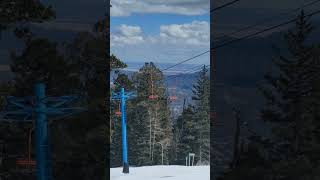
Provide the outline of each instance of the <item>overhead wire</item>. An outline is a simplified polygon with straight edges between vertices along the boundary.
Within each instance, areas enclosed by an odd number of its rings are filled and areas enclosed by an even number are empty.
[[[241,0],[234,0],[230,2],[229,2],[215,8],[210,10],[210,13],[215,11],[220,10],[237,2]],[[195,56],[188,59],[183,62],[181,62],[175,65],[162,69],[161,71],[164,71],[174,67],[178,65],[188,61],[189,60],[196,58],[203,55],[204,54],[208,53],[209,52],[211,52],[209,51],[204,53],[202,53],[200,54]]]
[[[163,69],[160,71],[165,71],[177,66],[184,63],[192,60],[203,55],[208,53],[209,51],[210,53],[210,50],[206,50],[208,51],[203,52],[192,57],[185,60],[179,62],[173,65]]]
[[[218,45],[211,48],[211,50],[213,50],[224,47],[225,46],[232,44],[236,42],[244,40],[255,36],[269,31],[272,30],[276,29],[289,24],[293,23],[298,19],[296,18],[289,20],[281,23],[264,29],[254,33],[244,36],[243,37],[228,41],[224,43],[222,43]],[[310,17],[320,13],[320,10],[314,12],[304,16],[305,17]]]
[[[241,0],[233,0],[233,1],[226,3],[211,10],[209,11],[212,12],[213,12],[221,9],[231,5]]]
[[[206,54],[211,51],[214,50],[221,48],[234,43],[237,42],[242,41],[247,39],[258,35],[264,33],[281,27],[292,23],[296,21],[298,19],[296,18],[289,20],[281,23],[264,29],[248,35],[243,36],[243,37],[228,41],[220,44],[216,46],[211,47],[210,50],[205,51],[194,56],[185,60],[179,62],[169,67],[162,69],[162,71],[165,71],[172,68],[184,63],[185,63],[203,55]],[[320,10],[313,12],[304,16],[305,17],[311,17],[315,15],[320,13]]]
[[[205,54],[206,54],[211,51],[216,49],[221,48],[239,41],[241,41],[255,36],[278,28],[289,24],[294,22],[298,19],[296,18],[295,18],[288,21],[272,26],[254,33],[244,36],[240,38],[229,41],[226,42],[213,47],[209,50],[203,52],[185,60],[179,62],[173,65],[163,69],[160,71],[165,71],[177,66],[184,63],[192,60]],[[306,17],[310,17],[315,15],[319,13],[320,13],[320,11],[316,11],[307,15],[304,16]]]
[[[172,75],[171,74],[171,78],[170,76],[167,78],[165,79],[168,80],[176,78],[176,76],[182,75],[189,74],[193,71],[198,70],[203,68],[203,66],[209,67],[210,65],[201,64],[196,66],[195,66],[186,71],[182,72],[184,73],[180,73]]]
[[[235,3],[241,0],[233,0],[233,1],[226,3],[211,10],[209,11],[212,12],[222,9]],[[172,66],[162,69],[161,71],[164,71],[172,68],[178,65],[193,59],[203,55],[204,54],[208,53],[209,52],[210,52],[209,50],[208,52],[205,52],[190,58],[184,61]]]
[[[269,22],[269,21],[279,17],[279,16],[288,15],[292,13],[296,12],[302,9],[320,2],[320,0],[314,0],[316,1],[309,2],[305,4],[300,7],[298,7],[294,9],[292,9],[283,13],[281,13],[278,15],[277,15],[270,17],[264,19],[255,23],[256,24],[250,25],[245,27],[232,32],[228,34],[223,34],[216,37],[215,36],[215,41],[216,41],[225,37],[229,37],[235,34],[248,30],[255,28]]]
[[[260,34],[266,32],[283,26],[291,23],[295,21],[297,18],[290,20],[280,24],[276,25],[248,35],[242,37],[238,39],[231,40],[213,47],[209,50],[203,52],[192,57],[177,63],[173,65],[166,68],[162,69],[162,71],[165,71],[184,63],[192,60],[205,54],[206,54],[212,50],[220,48],[231,44],[236,42],[241,41]],[[235,0],[218,7],[211,10],[211,12],[218,10],[235,3],[240,0]],[[93,59],[94,58],[90,59],[97,62],[90,62],[83,60],[79,60],[81,61],[88,64],[92,65],[92,63],[96,64],[97,65],[104,65],[99,63],[99,60]],[[314,4],[320,1],[320,0],[316,0],[306,4],[303,7],[309,6]],[[305,16],[312,16],[319,13],[319,11],[317,11],[307,15]],[[301,9],[301,7],[293,10],[291,11],[297,11],[297,9]],[[249,27],[245,28],[248,29],[249,29]],[[240,30],[243,31],[243,30],[244,29]],[[254,26],[249,26],[252,27]]]

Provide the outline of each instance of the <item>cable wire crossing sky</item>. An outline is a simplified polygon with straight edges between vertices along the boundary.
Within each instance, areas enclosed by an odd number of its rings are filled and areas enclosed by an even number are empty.
[[[210,0],[174,0],[170,1],[160,0],[155,1],[145,0],[135,0],[131,1],[121,0],[112,0],[111,15],[111,53],[114,54],[126,63],[139,62],[172,63],[176,63],[189,58],[198,54],[204,50],[210,48]],[[185,64],[209,64],[209,54],[196,58],[192,61]]]

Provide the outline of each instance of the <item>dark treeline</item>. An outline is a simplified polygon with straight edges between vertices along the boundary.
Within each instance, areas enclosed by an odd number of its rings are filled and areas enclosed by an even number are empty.
[[[29,22],[41,23],[55,18],[55,11],[50,7],[46,7],[38,1],[6,1],[0,2],[0,28],[4,31],[11,31],[25,44],[22,52],[11,52],[11,71],[14,76],[13,80],[1,84],[0,111],[6,110],[5,96],[15,96],[20,97],[33,96],[33,85],[37,82],[46,83],[46,96],[78,95],[80,99],[76,106],[86,107],[87,111],[65,118],[53,121],[54,117],[49,117],[49,140],[53,179],[101,179],[106,178],[106,154],[105,150],[109,139],[107,135],[109,130],[107,121],[108,107],[106,103],[108,90],[106,81],[107,63],[109,59],[105,50],[109,48],[105,30],[100,28],[99,23],[93,27],[93,31],[78,33],[72,41],[63,43],[57,43],[44,38],[39,38],[33,32]],[[0,179],[10,180],[27,179],[35,179],[36,172],[25,167],[16,165],[15,161],[22,158],[26,159],[28,155],[28,134],[34,123],[10,123],[0,121]],[[34,147],[35,139],[34,133],[32,133],[31,156],[35,160],[35,151]],[[111,58],[112,64],[119,67],[119,62]]]
[[[188,153],[195,153],[195,163],[209,165],[210,154],[209,149],[210,141],[209,110],[209,80],[208,69],[204,66],[198,76],[198,81],[194,84],[189,84],[193,91],[193,97],[194,105],[185,104],[181,115],[176,119],[174,119],[169,108],[170,98],[172,95],[168,94],[167,87],[164,81],[164,74],[151,62],[146,64],[130,78],[126,74],[118,73],[114,81],[113,91],[118,92],[122,86],[128,91],[136,91],[137,97],[127,102],[127,116],[128,136],[127,134],[129,153],[129,163],[134,166],[157,165],[162,164],[162,147],[163,149],[163,165],[185,165],[185,160]],[[119,102],[113,100],[111,114],[112,133],[111,154],[111,167],[117,167],[122,166],[121,129],[120,117],[116,115],[117,110],[119,113]],[[149,99],[150,96],[156,96],[156,99]]]
[[[320,73],[320,64],[319,43],[310,43],[310,35],[315,32],[310,20],[301,12],[296,21],[295,27],[287,32],[284,38],[288,48],[276,54],[273,63],[277,70],[272,73],[265,76],[265,83],[261,84],[258,89],[265,98],[265,103],[264,107],[261,111],[261,118],[266,122],[267,128],[271,127],[271,134],[268,136],[260,136],[251,130],[251,134],[245,138],[239,138],[247,141],[238,142],[235,146],[237,153],[234,154],[233,159],[228,170],[217,179],[223,180],[254,180],[258,179],[273,180],[314,180],[319,179],[320,158],[319,154],[320,140],[319,126],[320,98]]]
[[[110,100],[107,85],[108,62],[111,69],[116,70],[127,66],[114,55],[109,56],[105,53],[109,43],[106,27],[109,22],[102,20],[94,25],[91,32],[84,32],[76,34],[72,41],[58,43],[43,37],[39,38],[32,31],[31,23],[47,22],[55,18],[55,11],[50,7],[46,7],[38,1],[2,1],[0,5],[0,30],[5,31],[12,31],[20,41],[24,43],[23,51],[12,52],[10,68],[14,79],[0,84],[0,111],[6,110],[5,96],[14,96],[21,97],[33,95],[33,85],[38,82],[46,83],[46,96],[78,95],[81,99],[76,105],[88,108],[85,112],[66,118],[53,121],[53,117],[49,117],[49,140],[53,179],[99,179],[106,178],[107,157],[106,148],[110,140],[112,140],[110,158],[112,167],[121,165],[120,119],[115,114],[118,102],[105,103]],[[193,98],[195,105],[185,105],[183,112],[178,119],[173,119],[169,108],[168,96],[166,89],[162,72],[152,63],[146,63],[132,79],[119,72],[115,82],[117,91],[121,87],[137,92],[139,97],[128,102],[127,107],[129,155],[129,163],[136,166],[161,164],[161,147],[163,147],[164,155],[164,164],[184,164],[187,153],[192,152],[196,154],[196,164],[208,164],[210,156],[209,149],[209,80],[205,66],[199,75],[199,79],[194,85],[190,84],[190,88],[194,89]],[[16,165],[15,160],[28,157],[28,134],[33,127],[33,123],[16,123],[0,122],[0,177],[7,180],[34,179],[36,174],[34,170]],[[157,95],[159,100],[149,100],[151,83],[155,85],[153,95]],[[35,139],[34,133],[32,133],[31,158],[35,160],[35,151],[34,147]],[[108,110],[110,105],[111,135],[109,138]]]

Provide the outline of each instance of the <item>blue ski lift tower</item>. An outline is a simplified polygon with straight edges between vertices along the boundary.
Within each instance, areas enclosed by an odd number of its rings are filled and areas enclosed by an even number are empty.
[[[13,97],[11,96],[6,98],[7,104],[6,111],[0,113],[0,121],[15,122],[31,122],[35,121],[36,145],[36,174],[37,180],[52,180],[50,157],[49,151],[50,152],[48,140],[48,122],[47,117],[53,117],[53,121],[62,118],[73,115],[73,114],[85,111],[85,109],[80,107],[71,107],[71,103],[79,98],[76,96],[46,97],[45,92],[45,83],[39,83],[34,86],[34,90],[35,96],[23,97]]]
[[[128,173],[129,173],[128,153],[127,141],[126,124],[126,100],[129,99],[136,97],[136,95],[132,92],[125,92],[125,88],[121,88],[121,91],[117,93],[112,93],[112,99],[115,100],[120,100],[121,104],[121,118],[122,136],[122,148],[123,166],[123,173],[127,174]]]

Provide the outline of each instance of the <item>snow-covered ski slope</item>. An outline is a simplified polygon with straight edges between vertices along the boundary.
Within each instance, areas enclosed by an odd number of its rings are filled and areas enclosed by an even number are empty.
[[[111,168],[110,171],[110,180],[209,180],[210,178],[210,166],[176,166],[170,165],[172,166],[152,166],[134,167],[130,167],[130,173],[128,174],[123,174],[122,171],[122,167],[116,168]]]

